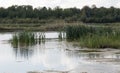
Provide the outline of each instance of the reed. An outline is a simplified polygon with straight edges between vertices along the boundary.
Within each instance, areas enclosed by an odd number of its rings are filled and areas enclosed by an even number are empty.
[[[62,40],[63,38],[63,32],[60,31],[58,35],[59,40]]]
[[[38,39],[39,45],[41,43],[45,43],[46,35],[45,37],[45,32],[41,32],[40,34],[39,32]]]
[[[12,40],[12,44],[14,48],[18,48],[18,42],[19,40],[17,35],[15,34],[14,33]]]
[[[28,46],[32,45],[39,44],[44,41],[45,43],[45,37],[44,33],[41,33],[38,35],[34,33],[30,32],[19,32],[21,33],[14,34],[12,38],[12,44],[14,47],[18,47],[18,45],[21,46]]]
[[[80,41],[80,45],[83,47],[94,48],[120,48],[120,31],[118,30],[116,30],[110,27],[98,27],[88,26],[82,25],[79,25],[75,26],[68,26],[66,29],[66,36],[68,40],[78,40]]]
[[[36,38],[35,40],[35,35],[33,33],[27,32],[19,32],[21,33],[14,34],[12,40],[12,44],[14,45],[23,44],[21,45],[25,44],[23,45],[35,44]]]
[[[87,35],[94,35],[92,34],[101,35],[106,35],[111,33],[112,31],[113,33],[112,28],[108,27],[95,27],[82,25],[78,25],[74,26],[75,25],[66,27],[66,35],[67,39],[74,40],[76,40],[80,38],[81,37],[83,37]]]

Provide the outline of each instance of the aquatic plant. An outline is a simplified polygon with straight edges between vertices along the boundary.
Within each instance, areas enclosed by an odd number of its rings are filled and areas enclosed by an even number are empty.
[[[67,40],[78,40],[80,41],[80,45],[84,47],[93,48],[120,48],[120,31],[118,30],[116,30],[110,27],[97,27],[89,26],[81,25],[78,25],[74,26],[68,26],[66,29],[66,36]]]
[[[59,31],[58,35],[58,39],[61,40],[66,39],[66,33],[63,31]]]
[[[81,25],[74,25],[76,26],[72,25],[74,26],[67,26],[66,29],[66,35],[67,39],[74,40],[76,40],[80,38],[81,37],[83,37],[87,35],[92,35],[96,34],[97,35],[102,35],[100,34],[105,35],[107,35],[111,33],[112,31],[113,33],[112,28],[106,27],[96,27]]]
[[[45,34],[45,32],[41,32],[41,34],[40,32],[38,36],[39,44],[41,43],[45,43],[45,37],[46,39]]]
[[[45,35],[46,34],[42,33],[38,35],[34,33],[30,32],[19,32],[21,33],[17,33],[13,35],[12,40],[12,44],[17,47],[19,45],[26,46],[33,45],[39,43],[39,44],[44,41],[45,41]]]
[[[62,32],[59,32],[58,37],[61,41],[63,39]]]
[[[117,35],[116,35],[112,36],[114,35],[108,36],[103,36],[105,35],[97,36],[99,35],[94,35],[92,36],[88,36],[80,38],[80,44],[82,47],[95,48],[120,48],[120,34],[119,36]]]
[[[18,47],[18,40],[19,40],[16,34],[14,34],[12,40],[12,46],[13,44],[15,49],[16,48]]]
[[[21,33],[14,34],[12,38],[12,44],[16,45],[15,44],[17,45],[20,44],[22,45],[25,44],[25,45],[34,44],[36,40],[35,39],[35,35],[33,33],[27,32],[19,32]]]

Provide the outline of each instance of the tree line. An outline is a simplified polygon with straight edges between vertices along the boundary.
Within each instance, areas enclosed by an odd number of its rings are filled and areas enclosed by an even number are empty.
[[[81,21],[85,23],[105,23],[120,22],[120,8],[111,7],[109,8],[102,7],[98,8],[94,5],[92,7],[86,6],[85,6],[81,9],[75,7],[73,8],[68,8],[64,9],[59,7],[56,7],[52,9],[52,8],[41,7],[37,8],[33,8],[33,7],[29,5],[25,5],[17,6],[19,5],[14,5],[7,8],[1,7],[0,8],[0,20],[5,19],[36,19],[40,20],[53,19],[62,19],[68,22]]]

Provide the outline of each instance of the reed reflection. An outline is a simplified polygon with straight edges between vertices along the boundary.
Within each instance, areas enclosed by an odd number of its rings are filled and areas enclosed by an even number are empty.
[[[38,44],[39,46],[41,43],[45,43],[45,34],[44,33],[34,34],[36,33],[26,32],[21,32],[19,33],[15,33],[12,38],[11,43],[12,46],[14,50],[16,58],[19,58],[24,59],[22,58],[27,59],[28,59],[33,55],[34,51],[34,49],[32,48],[30,48]]]

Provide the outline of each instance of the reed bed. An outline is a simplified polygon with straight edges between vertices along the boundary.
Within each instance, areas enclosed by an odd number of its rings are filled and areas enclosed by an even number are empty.
[[[105,36],[101,35],[103,36],[93,35],[95,36],[88,36],[80,38],[80,43],[81,47],[95,48],[117,48],[115,49],[120,48],[120,35],[118,36],[116,35],[112,36],[114,35],[109,36]]]
[[[79,25],[75,26],[68,26],[66,29],[66,36],[67,40],[78,40],[80,41],[80,45],[83,47],[94,48],[120,48],[120,31],[118,30],[116,30],[111,27],[98,27],[88,26],[82,25]]]
[[[59,31],[58,38],[58,39],[62,41],[63,40],[67,37],[66,36],[65,32],[61,31]]]
[[[11,42],[13,46],[17,47],[18,45],[21,46],[27,46],[34,45],[39,43],[40,45],[41,42],[45,42],[45,34],[43,33],[37,34],[30,32],[19,32],[21,33],[14,34],[12,38],[12,42]]]

